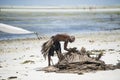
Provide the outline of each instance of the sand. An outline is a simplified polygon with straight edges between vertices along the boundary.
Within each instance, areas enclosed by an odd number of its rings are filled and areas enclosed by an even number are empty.
[[[39,68],[42,68],[47,66],[47,60],[44,59],[41,53],[41,46],[43,43],[44,42],[50,38],[45,38],[40,40],[36,39],[24,39],[8,40],[0,41],[0,80],[40,80],[62,80],[60,79],[67,80],[107,80],[105,79],[114,80],[120,80],[120,75],[119,77],[120,71],[120,69],[113,70],[101,71],[85,73],[81,75],[68,73],[57,73],[51,72],[53,73],[47,73],[43,71],[35,71]],[[118,60],[120,60],[120,31],[118,30],[114,31],[105,32],[101,32],[87,33],[74,35],[76,36],[76,39],[74,43],[70,43],[68,47],[77,47],[78,49],[82,49],[80,48],[85,46],[86,50],[92,51],[90,50],[103,50],[104,54],[101,60],[105,61],[106,64],[114,64],[114,65],[118,63]],[[54,64],[57,63],[58,59],[55,55],[54,57],[52,57]],[[63,49],[61,50],[64,52],[65,52]],[[63,45],[63,42],[60,43]]]

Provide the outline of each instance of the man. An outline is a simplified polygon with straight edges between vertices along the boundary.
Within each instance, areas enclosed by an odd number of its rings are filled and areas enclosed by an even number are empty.
[[[71,50],[67,48],[68,42],[72,43],[73,42],[75,41],[75,37],[74,36],[70,36],[66,34],[58,34],[56,35],[51,37],[51,39],[43,44],[42,47],[42,51],[41,49],[43,56],[44,54],[44,58],[47,54],[48,56],[48,66],[52,65],[50,64],[51,56],[54,56],[54,52],[55,50],[60,61],[61,60],[63,59],[63,55],[61,53],[61,46],[60,41],[63,41],[64,43],[64,50],[68,51]]]

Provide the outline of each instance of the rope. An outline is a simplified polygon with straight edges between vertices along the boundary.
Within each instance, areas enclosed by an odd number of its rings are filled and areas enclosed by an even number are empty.
[[[39,40],[40,40],[39,33],[35,32],[34,32]]]

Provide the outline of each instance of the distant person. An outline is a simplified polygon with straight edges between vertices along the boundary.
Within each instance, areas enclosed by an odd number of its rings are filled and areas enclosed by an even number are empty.
[[[56,35],[51,37],[50,40],[49,40],[42,45],[42,51],[41,49],[43,56],[44,54],[45,59],[48,54],[48,66],[52,65],[50,64],[51,58],[51,56],[54,56],[54,52],[56,52],[59,59],[60,60],[64,59],[63,58],[63,56],[61,50],[61,46],[60,41],[63,41],[64,43],[64,50],[69,51],[71,50],[67,48],[68,42],[72,43],[73,42],[75,41],[75,37],[74,36],[70,36],[66,34],[58,34]]]

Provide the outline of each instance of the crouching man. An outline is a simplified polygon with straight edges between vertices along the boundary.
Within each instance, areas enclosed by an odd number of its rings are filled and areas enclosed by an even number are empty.
[[[59,60],[62,60],[64,58],[61,51],[61,46],[60,42],[63,41],[64,43],[64,50],[68,51],[71,50],[67,48],[68,42],[72,43],[73,42],[75,41],[75,37],[73,36],[72,36],[65,34],[58,34],[56,35],[51,37],[50,40],[49,40],[42,45],[42,50],[41,51],[44,57],[46,58],[47,54],[48,56],[48,66],[52,65],[50,64],[51,58],[51,56],[54,56],[54,52],[56,52]]]

